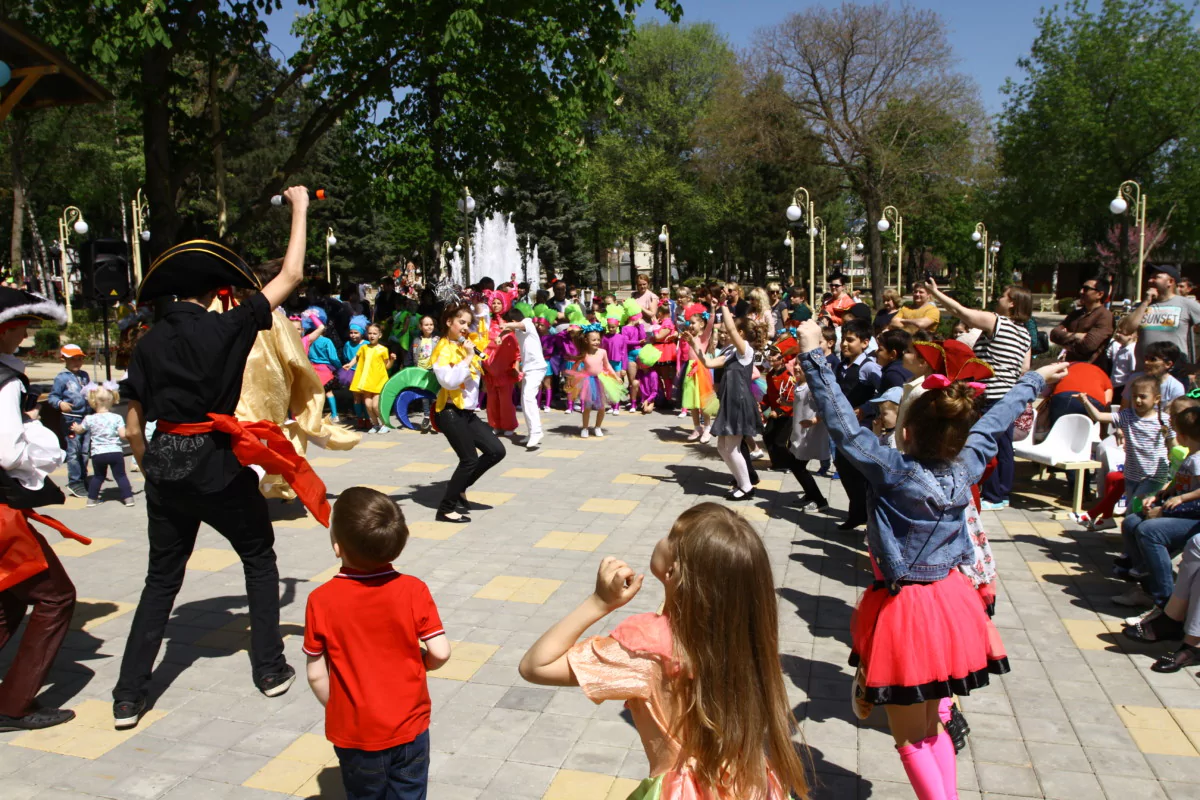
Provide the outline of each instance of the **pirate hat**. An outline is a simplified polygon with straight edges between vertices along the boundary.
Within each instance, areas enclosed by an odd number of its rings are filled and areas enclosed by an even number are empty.
[[[24,290],[5,287],[0,287],[0,330],[19,324],[29,325],[39,323],[43,320],[66,324],[66,316],[64,308],[51,300]]]
[[[225,245],[205,240],[191,240],[171,247],[153,261],[138,290],[137,303],[167,296],[196,297],[214,289],[226,286],[261,289],[262,283],[241,257]]]

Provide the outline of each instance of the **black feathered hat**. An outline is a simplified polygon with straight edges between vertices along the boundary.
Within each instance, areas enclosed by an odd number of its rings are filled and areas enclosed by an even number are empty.
[[[13,324],[34,324],[43,321],[51,321],[61,324],[66,324],[66,315],[64,307],[42,296],[20,289],[5,287],[0,287],[0,328],[6,328]]]
[[[205,240],[191,240],[171,247],[154,260],[142,281],[138,291],[137,302],[141,302],[167,296],[196,297],[221,287],[262,289],[262,283],[242,258],[225,245]]]

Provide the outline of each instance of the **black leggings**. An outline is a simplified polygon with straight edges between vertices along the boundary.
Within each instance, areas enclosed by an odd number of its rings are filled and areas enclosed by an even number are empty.
[[[120,453],[105,453],[91,456],[91,462],[93,474],[90,480],[88,495],[90,500],[97,500],[108,471],[111,467],[114,479],[118,486],[122,500],[126,500],[132,497],[133,493],[131,486],[126,474],[124,454]]]
[[[801,486],[806,500],[813,502],[818,506],[825,506],[827,502],[811,473],[807,470],[808,460],[801,460],[792,456],[790,464],[790,470]]]
[[[448,403],[443,410],[436,413],[437,425],[459,458],[459,462],[447,485],[446,491],[438,509],[442,513],[453,512],[462,494],[491,468],[503,460],[506,454],[505,447],[487,424],[477,417],[474,411],[460,409]]]

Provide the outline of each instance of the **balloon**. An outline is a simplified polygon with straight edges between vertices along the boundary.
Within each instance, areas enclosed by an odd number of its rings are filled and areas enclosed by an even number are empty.
[[[10,81],[12,76],[11,73],[11,69],[7,63],[0,61],[0,87],[7,85]]]

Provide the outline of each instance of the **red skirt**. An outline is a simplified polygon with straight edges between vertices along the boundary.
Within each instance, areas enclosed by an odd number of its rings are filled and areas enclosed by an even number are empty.
[[[895,596],[880,581],[864,592],[851,622],[852,642],[851,666],[863,665],[866,700],[877,705],[907,705],[955,695],[964,695],[989,683],[989,674],[1005,674],[1010,669],[999,633],[987,615],[969,579],[955,569],[938,582],[905,584]]]

